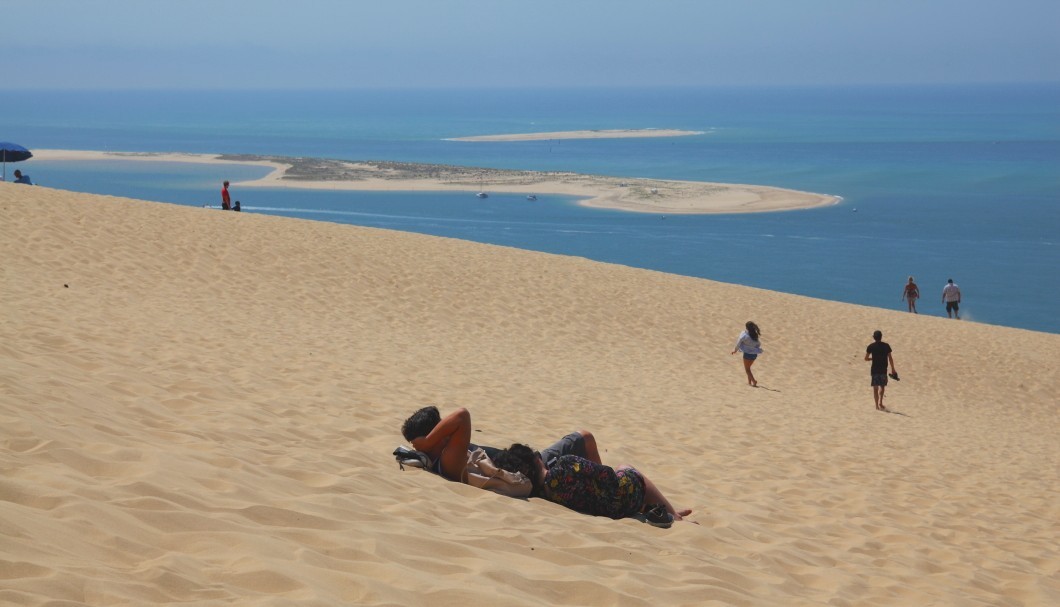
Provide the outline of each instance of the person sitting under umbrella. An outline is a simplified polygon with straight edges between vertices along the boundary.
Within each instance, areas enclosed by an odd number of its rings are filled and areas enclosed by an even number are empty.
[[[20,145],[9,142],[0,141],[0,171],[0,181],[6,180],[6,164],[10,162],[18,162],[27,160],[33,156],[32,152]]]
[[[33,185],[33,184],[28,174],[23,174],[20,170],[15,170],[14,173],[15,180],[14,183],[22,184]]]

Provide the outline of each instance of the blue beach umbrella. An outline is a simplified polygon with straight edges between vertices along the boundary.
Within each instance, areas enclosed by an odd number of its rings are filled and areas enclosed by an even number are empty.
[[[2,158],[3,170],[3,179],[6,180],[6,162],[17,162],[26,160],[32,157],[32,153],[24,147],[10,142],[0,142],[0,158]]]

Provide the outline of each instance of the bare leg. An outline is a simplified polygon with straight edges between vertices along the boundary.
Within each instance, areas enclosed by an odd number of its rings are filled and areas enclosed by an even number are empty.
[[[585,452],[585,458],[598,464],[601,464],[602,462],[597,443],[593,434],[587,430],[579,430],[579,434],[581,434],[584,440]]]
[[[411,441],[413,448],[424,452],[440,462],[441,471],[443,476],[450,480],[462,482],[463,474],[467,464],[467,455],[471,434],[471,419],[470,414],[465,408],[460,408],[441,420],[430,433],[427,437],[418,437]]]
[[[874,401],[876,406],[876,410],[881,411],[887,411],[887,410],[883,403],[884,400],[885,388],[884,386],[873,386],[873,393]]]
[[[751,370],[751,367],[755,361],[753,360],[743,359],[746,374],[748,379],[748,384],[754,387],[757,387],[757,382]]]

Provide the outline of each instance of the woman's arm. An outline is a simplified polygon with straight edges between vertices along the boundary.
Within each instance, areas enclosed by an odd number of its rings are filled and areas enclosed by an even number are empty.
[[[733,350],[732,354],[734,354],[741,349],[739,348],[746,338],[750,336],[746,332],[742,332],[738,338]]]

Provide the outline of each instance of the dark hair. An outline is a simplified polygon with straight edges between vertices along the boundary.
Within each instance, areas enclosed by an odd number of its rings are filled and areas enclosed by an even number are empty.
[[[515,443],[506,449],[502,450],[491,458],[493,462],[498,468],[511,472],[518,472],[530,479],[536,493],[537,487],[536,460],[538,456],[528,445]]]
[[[881,341],[882,339],[882,333],[879,329],[873,332],[873,337],[875,341]]]
[[[404,422],[401,429],[402,434],[406,440],[410,441],[415,438],[427,436],[441,421],[441,417],[437,406],[427,406],[418,410],[408,418]]]
[[[752,339],[757,341],[759,339],[761,332],[758,326],[752,321],[748,321],[745,326],[746,329],[749,335]]]

